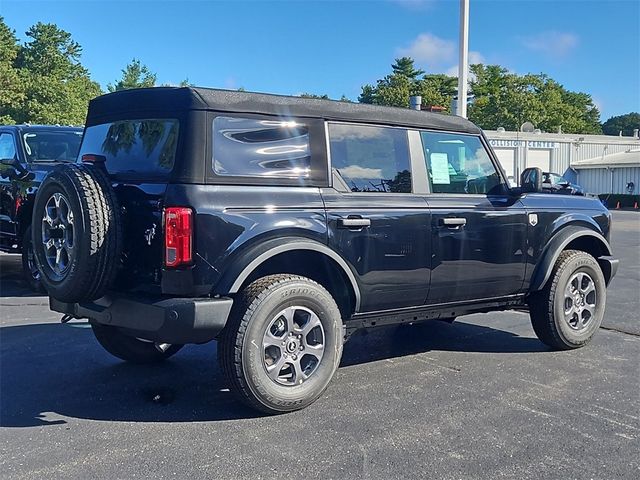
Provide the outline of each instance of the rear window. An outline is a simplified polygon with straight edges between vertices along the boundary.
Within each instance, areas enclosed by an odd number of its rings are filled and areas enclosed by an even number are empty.
[[[311,162],[308,126],[300,122],[265,119],[253,119],[221,116],[215,118],[213,124],[213,164],[215,173],[219,175],[271,178],[309,178],[311,169]]]
[[[76,161],[82,138],[82,131],[46,131],[30,130],[23,134],[24,149],[29,162],[49,161]]]
[[[174,167],[179,131],[179,123],[177,119],[144,119],[120,121],[88,127],[85,132],[81,148],[80,155],[89,154],[98,154],[106,157],[106,167],[109,173],[116,174],[141,174],[163,176],[169,173]]]

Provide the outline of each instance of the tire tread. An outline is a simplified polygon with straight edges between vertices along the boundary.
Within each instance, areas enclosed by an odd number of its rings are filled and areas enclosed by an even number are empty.
[[[259,278],[245,288],[236,298],[227,324],[218,342],[218,359],[224,378],[231,390],[235,392],[243,403],[251,408],[270,414],[277,413],[256,399],[245,379],[242,364],[242,348],[246,331],[256,310],[263,300],[276,288],[286,283],[296,281],[303,281],[311,284],[325,291],[324,287],[309,278],[293,274],[275,274]]]
[[[562,350],[567,350],[577,348],[587,343],[589,339],[576,343],[575,345],[567,344],[560,335],[556,323],[554,308],[555,299],[558,291],[561,274],[569,263],[573,262],[577,258],[586,256],[592,258],[588,253],[578,250],[564,250],[559,256],[552,270],[550,277],[545,286],[542,290],[532,295],[529,302],[530,306],[530,314],[532,326],[537,337],[545,344],[555,349]]]

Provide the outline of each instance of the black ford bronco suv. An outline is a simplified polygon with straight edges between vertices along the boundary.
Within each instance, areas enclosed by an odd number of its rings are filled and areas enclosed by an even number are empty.
[[[607,285],[618,269],[609,245],[611,215],[595,198],[542,194],[540,169],[525,170],[520,188],[509,188],[506,177],[480,129],[462,118],[396,108],[200,88],[154,88],[118,92],[96,98],[90,105],[78,164],[59,166],[46,177],[39,190],[33,214],[33,249],[53,309],[69,318],[88,318],[98,341],[112,355],[131,362],[157,362],[172,356],[185,344],[219,341],[218,356],[229,387],[251,406],[266,412],[286,412],[306,407],[321,395],[339,366],[344,340],[355,330],[379,325],[453,318],[470,313],[512,309],[529,310],[536,335],[554,349],[571,349],[587,344],[603,320]]]
[[[43,291],[39,273],[34,262],[31,243],[31,225],[33,205],[40,182],[54,168],[61,163],[75,162],[78,154],[83,130],[79,127],[21,124],[23,125],[0,125],[0,251],[11,253],[22,253],[23,279],[33,291]]]

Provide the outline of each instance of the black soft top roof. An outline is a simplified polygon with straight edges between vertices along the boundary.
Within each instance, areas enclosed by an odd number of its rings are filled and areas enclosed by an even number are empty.
[[[480,133],[480,129],[469,121],[461,117],[394,107],[386,107],[366,104],[237,91],[192,87],[154,87],[119,91],[95,98],[90,102],[86,125],[90,126],[112,120],[126,118],[142,118],[141,115],[160,114],[167,116],[191,110],[209,110],[221,112],[266,114],[287,117],[304,117],[374,123],[472,133]]]

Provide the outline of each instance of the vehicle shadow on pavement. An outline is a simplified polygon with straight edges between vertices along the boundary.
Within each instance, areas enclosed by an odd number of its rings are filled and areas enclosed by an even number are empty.
[[[175,422],[214,421],[257,417],[261,415],[241,405],[224,386],[217,363],[215,342],[202,346],[187,346],[174,357],[159,365],[133,365],[120,362],[101,349],[86,323],[64,325],[48,323],[4,327],[0,329],[0,427],[23,427],[67,424],[67,417],[109,421],[134,422]],[[434,350],[488,352],[531,352],[548,350],[540,342],[482,326],[467,324],[451,325],[440,322],[433,322],[423,325],[400,327],[383,327],[366,334],[357,334],[345,345],[342,367]]]
[[[41,297],[44,294],[32,292],[27,286],[23,278],[21,257],[18,255],[2,254],[0,257],[0,298],[15,297]]]
[[[371,330],[356,332],[345,346],[341,366],[348,366],[427,352],[432,350],[441,351],[492,353],[521,353],[548,352],[549,348],[535,337],[523,337],[504,330],[458,321],[451,323],[433,320],[421,323],[396,326],[381,327]]]

